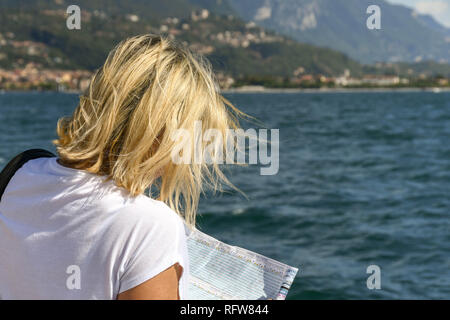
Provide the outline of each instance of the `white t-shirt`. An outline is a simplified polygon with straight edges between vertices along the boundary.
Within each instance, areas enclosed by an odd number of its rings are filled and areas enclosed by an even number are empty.
[[[184,268],[179,284],[180,298],[185,300],[189,274],[184,220],[163,203],[143,195],[133,198],[127,195],[126,191],[103,177],[79,170],[67,168],[57,163],[56,158],[41,158],[28,162],[18,170],[8,185],[0,203],[0,299],[116,299],[117,295],[152,278],[176,263]]]

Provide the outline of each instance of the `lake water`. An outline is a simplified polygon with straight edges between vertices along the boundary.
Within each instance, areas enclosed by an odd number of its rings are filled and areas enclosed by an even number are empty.
[[[280,170],[275,176],[261,176],[258,165],[230,169],[231,179],[248,197],[231,192],[201,200],[198,222],[201,230],[228,243],[247,248],[299,268],[299,273],[288,299],[335,299],[450,298],[450,93],[402,92],[347,93],[231,94],[225,95],[239,108],[263,122],[267,128],[280,128]],[[55,151],[50,141],[55,138],[55,124],[59,117],[70,114],[77,104],[78,95],[57,93],[2,93],[0,97],[0,168],[4,167],[7,160],[27,148],[42,147]],[[368,265],[378,265],[381,269],[381,290],[369,290],[366,285]]]

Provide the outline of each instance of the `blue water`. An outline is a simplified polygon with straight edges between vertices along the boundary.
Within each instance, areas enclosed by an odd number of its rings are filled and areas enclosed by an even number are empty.
[[[228,94],[228,98],[241,109],[262,121],[266,128],[280,128],[280,170],[276,176],[260,176],[258,166],[253,166],[230,169],[231,180],[247,195],[248,199],[235,192],[202,199],[199,210],[199,225],[202,230],[226,242],[252,250],[299,268],[299,273],[288,299],[391,299],[450,298],[450,93],[409,92],[393,93],[378,93],[241,94]],[[55,123],[59,117],[70,114],[77,103],[77,95],[52,93],[0,93],[0,169],[5,165],[5,161],[26,148],[41,147],[52,149],[51,140],[55,138]],[[369,290],[366,285],[366,267],[373,264],[381,267],[381,290]]]

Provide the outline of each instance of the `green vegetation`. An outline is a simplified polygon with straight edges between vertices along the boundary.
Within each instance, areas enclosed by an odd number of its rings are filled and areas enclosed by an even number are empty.
[[[39,63],[44,68],[57,69],[84,69],[93,70],[99,67],[112,47],[121,40],[128,36],[150,32],[161,33],[161,25],[168,28],[167,33],[172,33],[179,42],[186,42],[195,50],[202,52],[211,60],[216,71],[221,71],[234,77],[249,75],[260,76],[271,75],[289,77],[297,67],[303,67],[307,73],[319,73],[327,75],[337,75],[348,69],[359,75],[363,69],[360,65],[343,54],[335,51],[298,43],[285,37],[280,36],[257,27],[250,28],[241,20],[227,16],[211,15],[206,19],[195,21],[185,14],[175,23],[170,24],[165,21],[165,12],[174,13],[159,4],[157,12],[150,10],[139,12],[139,21],[133,22],[126,18],[128,13],[138,11],[140,1],[133,1],[133,5],[127,10],[118,10],[121,6],[103,11],[93,9],[103,7],[94,5],[105,1],[89,1],[82,7],[82,30],[68,30],[65,23],[64,6],[58,6],[48,1],[37,1],[34,5],[23,8],[12,8],[0,11],[0,32],[9,44],[0,47],[0,52],[6,55],[0,62],[0,69],[21,68],[29,62]],[[12,43],[22,41],[30,41],[43,44],[46,48],[42,54],[34,55],[27,54],[27,47],[21,48],[14,47]],[[231,33],[230,39],[218,39],[217,34]],[[189,29],[183,30],[183,24],[189,25]],[[246,37],[256,40],[246,43]],[[237,42],[232,42],[231,38],[237,38]],[[4,0],[0,4],[6,5]]]
[[[78,4],[82,9],[82,19],[81,30],[68,30],[66,26],[66,9],[70,2],[62,0],[38,0],[32,2],[21,0],[0,0],[0,69],[10,70],[9,78],[4,82],[0,73],[0,88],[13,89],[52,89],[60,87],[54,82],[59,76],[48,77],[40,82],[34,77],[33,81],[26,82],[27,74],[11,75],[12,70],[23,70],[29,65],[34,70],[83,70],[92,71],[100,67],[110,50],[120,41],[129,36],[146,33],[164,34],[178,42],[206,56],[211,62],[220,82],[226,87],[232,86],[255,85],[273,88],[316,88],[342,86],[351,87],[380,87],[369,79],[357,81],[367,75],[378,76],[396,76],[401,78],[397,84],[381,84],[386,87],[426,86],[448,86],[450,75],[450,65],[433,62],[409,63],[380,63],[372,65],[362,65],[344,54],[333,50],[302,43],[241,20],[232,15],[233,11],[225,2],[214,7],[210,1],[207,7],[219,13],[204,12],[203,17],[199,9],[206,6],[206,0],[174,0],[167,2],[156,0],[135,0],[131,2],[122,0],[79,0]],[[70,75],[72,83],[67,87],[74,90],[85,76]],[[337,81],[344,73],[351,83],[343,85]]]

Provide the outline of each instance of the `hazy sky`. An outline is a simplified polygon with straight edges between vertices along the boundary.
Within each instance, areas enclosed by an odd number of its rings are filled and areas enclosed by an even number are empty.
[[[442,24],[450,28],[450,0],[387,0],[388,2],[397,4],[401,4],[410,7],[414,9],[420,13],[424,13],[432,15],[434,18]]]

